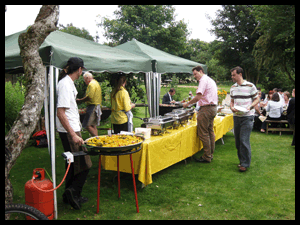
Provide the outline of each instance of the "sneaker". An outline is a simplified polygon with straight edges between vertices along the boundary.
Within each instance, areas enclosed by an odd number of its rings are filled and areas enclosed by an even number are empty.
[[[80,196],[78,198],[78,202],[81,204],[88,202],[88,198]]]
[[[242,166],[239,168],[240,173],[241,172],[246,172],[247,170],[247,168]]]
[[[64,191],[66,192],[64,193],[69,203],[74,209],[79,210],[81,207],[80,202],[78,200],[78,196],[77,198],[74,194],[74,189],[72,188],[68,188]]]
[[[202,163],[210,163],[210,161],[208,161],[203,158],[202,159],[202,155],[199,159],[195,158],[194,157],[195,161]]]
[[[68,204],[69,203],[65,193],[63,193],[62,198],[63,202],[66,204]]]

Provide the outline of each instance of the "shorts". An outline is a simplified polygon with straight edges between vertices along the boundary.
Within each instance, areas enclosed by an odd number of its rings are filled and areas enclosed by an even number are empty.
[[[98,124],[98,118],[95,108],[96,110],[96,105],[88,105],[86,109],[86,113],[82,124],[82,127],[85,128],[88,126],[93,125],[97,126]]]

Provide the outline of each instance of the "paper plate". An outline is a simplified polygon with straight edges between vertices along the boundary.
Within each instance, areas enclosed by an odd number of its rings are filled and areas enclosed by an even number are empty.
[[[260,122],[263,122],[268,118],[265,116],[261,116],[257,117],[262,121]]]
[[[235,109],[241,112],[247,112],[250,111],[245,108],[240,106],[234,106]]]
[[[221,109],[221,113],[227,114],[231,114],[233,112],[229,109]]]

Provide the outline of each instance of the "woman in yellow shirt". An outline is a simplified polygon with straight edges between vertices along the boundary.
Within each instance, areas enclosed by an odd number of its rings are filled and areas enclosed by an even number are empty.
[[[125,90],[126,80],[126,76],[124,75],[120,75],[117,80],[116,83],[115,87],[112,91],[111,96],[111,122],[113,125],[114,133],[116,134],[121,132],[119,131],[129,131],[128,128],[128,121],[129,123],[128,118],[126,114],[127,113],[133,108],[135,107],[135,104],[131,103],[129,95],[126,89]]]

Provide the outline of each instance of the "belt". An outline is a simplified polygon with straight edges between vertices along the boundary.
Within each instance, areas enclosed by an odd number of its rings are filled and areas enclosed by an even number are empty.
[[[201,107],[212,106],[218,106],[215,104],[210,104],[206,105],[200,106],[201,109]]]

